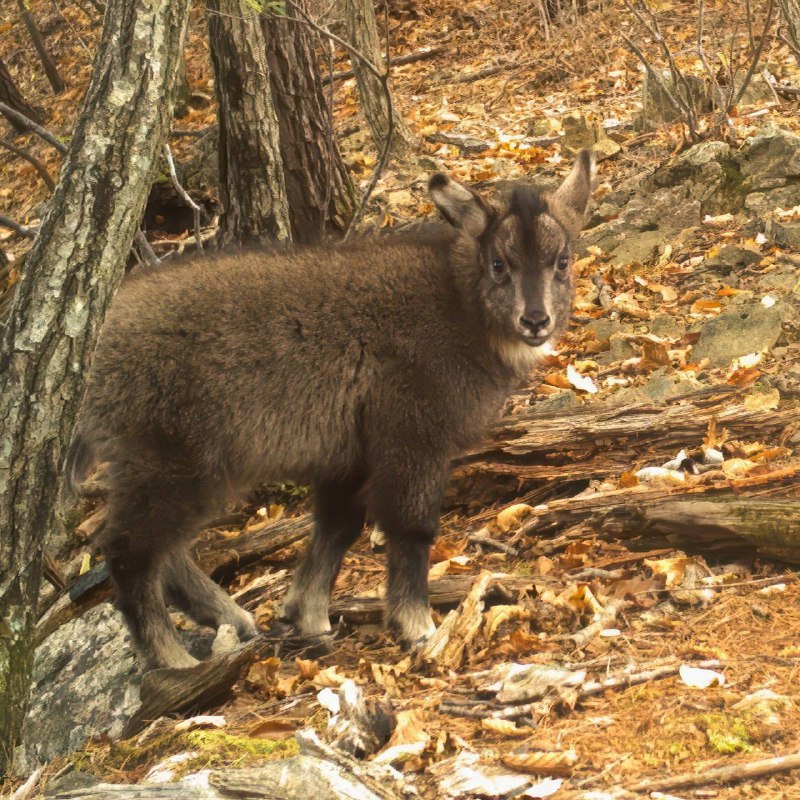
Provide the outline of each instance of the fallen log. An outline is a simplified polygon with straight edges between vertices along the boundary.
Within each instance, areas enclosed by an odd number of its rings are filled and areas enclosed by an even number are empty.
[[[716,387],[715,391],[704,390],[678,399],[667,407],[635,404],[616,407],[592,406],[542,413],[532,409],[500,421],[492,427],[482,445],[456,460],[448,494],[451,498],[472,493],[476,480],[488,482],[496,492],[498,479],[510,479],[515,482],[556,480],[563,481],[602,479],[630,470],[635,463],[659,464],[674,457],[679,450],[700,444],[712,421],[732,439],[743,438],[779,443],[800,424],[800,407],[768,411],[752,411],[743,405],[725,406],[738,391],[727,387]]]
[[[310,534],[313,527],[312,515],[304,515],[300,517],[276,521],[270,520],[246,530],[241,534],[230,537],[222,537],[198,543],[195,550],[195,554],[200,565],[207,573],[215,577],[227,574],[239,568],[262,560],[302,540]]]
[[[605,516],[606,531],[657,533],[677,543],[690,539],[692,544],[701,546],[705,543],[716,547],[727,542],[742,540],[756,548],[760,554],[792,563],[800,563],[800,498],[746,498],[734,493],[717,496],[693,498],[674,497],[665,499],[655,506],[634,505],[611,510]]]
[[[559,499],[534,507],[513,538],[525,536],[542,536],[537,549],[543,554],[558,551],[572,539],[592,537],[627,539],[640,536],[642,546],[689,544],[696,539],[693,528],[685,529],[681,538],[676,526],[667,535],[655,525],[648,527],[642,523],[648,513],[655,514],[669,502],[685,501],[690,502],[708,501],[721,502],[738,500],[745,504],[761,499],[766,499],[777,493],[800,502],[800,464],[771,472],[738,479],[728,479],[718,484],[689,486],[677,488],[652,488],[642,485]],[[764,539],[749,541],[741,535],[733,535],[721,527],[715,530],[716,540],[710,535],[702,542],[704,548],[715,545],[748,545],[752,550],[767,545]]]
[[[233,650],[200,663],[194,667],[186,669],[165,668],[152,670],[144,674],[140,690],[141,706],[127,723],[120,738],[128,738],[139,732],[150,722],[167,714],[207,707],[216,703],[226,696],[245,668],[254,659],[261,644],[257,639]]]
[[[330,617],[334,620],[342,619],[349,624],[376,624],[382,620],[384,601],[377,597],[343,597],[332,601],[330,608]],[[447,576],[431,582],[429,592],[431,606],[439,610],[455,607],[466,598],[477,577],[471,573],[466,575]],[[493,577],[486,589],[484,598],[487,604],[502,602],[508,603],[517,598],[520,593],[534,589],[534,578],[503,575]],[[539,583],[543,582],[543,578],[536,578]]]

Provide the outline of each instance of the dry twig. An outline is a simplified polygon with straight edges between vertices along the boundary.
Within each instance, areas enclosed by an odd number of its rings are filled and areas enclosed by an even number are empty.
[[[800,753],[787,755],[698,772],[685,773],[666,778],[645,780],[631,787],[632,791],[647,793],[725,784],[758,778],[792,770],[800,769]]]
[[[178,193],[187,204],[193,210],[195,239],[198,252],[203,253],[203,245],[201,233],[200,218],[200,207],[191,197],[179,182],[173,157],[169,144],[164,142],[163,149],[168,165],[171,179],[174,187]]]

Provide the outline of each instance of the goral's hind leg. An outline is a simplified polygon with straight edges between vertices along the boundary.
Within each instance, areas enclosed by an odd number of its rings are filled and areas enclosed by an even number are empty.
[[[159,469],[155,460],[148,463],[128,463],[114,466],[110,490],[108,518],[101,545],[116,591],[118,605],[126,620],[137,648],[149,667],[189,667],[198,663],[184,647],[168,613],[164,588],[165,571],[175,552],[182,553],[200,525],[204,495],[199,491],[196,479],[175,478],[175,469]]]
[[[183,611],[200,624],[216,628],[223,624],[230,624],[234,626],[241,642],[252,638],[259,634],[252,615],[237,605],[231,597],[202,571],[186,550],[180,549],[171,553],[166,560],[163,576],[168,601]]]
[[[314,503],[315,527],[308,547],[284,602],[282,617],[291,623],[300,637],[311,637],[330,632],[331,628],[328,614],[330,593],[341,566],[345,553],[362,532],[365,519],[365,508],[360,495],[361,481],[356,479],[346,481],[321,483],[314,487]]]

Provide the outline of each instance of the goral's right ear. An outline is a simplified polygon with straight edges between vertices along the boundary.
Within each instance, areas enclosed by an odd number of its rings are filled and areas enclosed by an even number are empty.
[[[446,220],[455,227],[462,229],[473,237],[478,237],[486,230],[493,216],[493,211],[477,193],[463,186],[441,173],[436,173],[430,179],[428,185],[429,192],[433,201]]]

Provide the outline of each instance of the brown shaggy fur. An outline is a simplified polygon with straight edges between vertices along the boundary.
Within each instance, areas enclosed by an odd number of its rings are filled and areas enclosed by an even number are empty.
[[[541,345],[557,337],[566,326],[571,306],[571,280],[565,264],[568,239],[576,234],[589,199],[592,164],[589,154],[581,156],[567,181],[548,201],[521,189],[501,211],[442,175],[431,179],[431,195],[450,223],[426,238],[399,237],[277,253],[220,254],[133,277],[118,292],[98,343],[81,417],[67,462],[67,482],[77,485],[92,457],[111,462],[108,520],[101,545],[117,589],[118,602],[146,659],[154,666],[193,665],[166,612],[170,601],[206,625],[234,624],[242,638],[257,633],[251,617],[196,567],[187,552],[200,528],[230,495],[267,481],[292,480],[313,485],[317,528],[284,605],[284,616],[303,637],[329,632],[328,595],[346,550],[360,534],[367,514],[385,530],[389,544],[387,622],[409,643],[428,636],[432,629],[427,596],[428,549],[436,534],[443,488],[450,459],[477,439],[510,390],[530,369]]]

